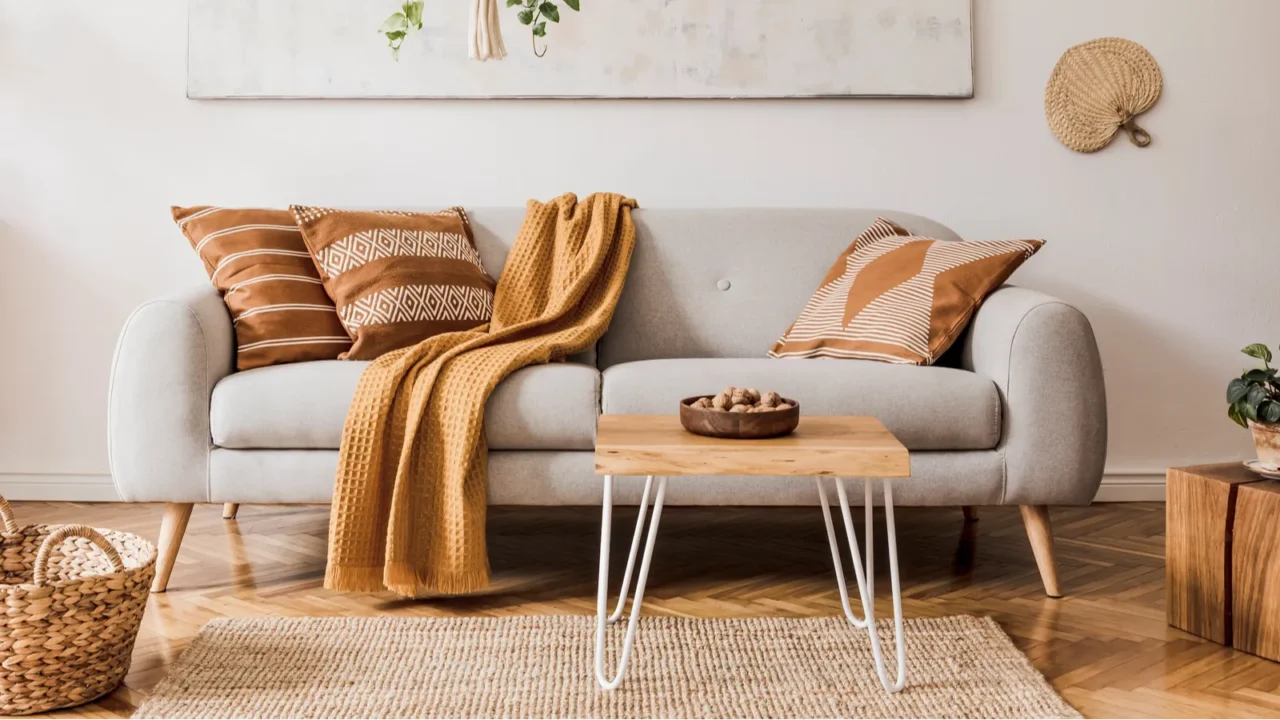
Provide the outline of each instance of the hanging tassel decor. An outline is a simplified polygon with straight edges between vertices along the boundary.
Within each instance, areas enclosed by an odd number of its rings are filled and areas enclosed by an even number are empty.
[[[480,61],[501,59],[507,55],[503,42],[498,13],[498,4],[500,0],[470,0],[469,45],[469,57]]]

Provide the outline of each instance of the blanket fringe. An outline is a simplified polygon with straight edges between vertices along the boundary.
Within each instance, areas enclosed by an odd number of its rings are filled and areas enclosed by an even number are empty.
[[[463,595],[485,589],[489,582],[489,569],[487,565],[483,570],[455,572],[437,572],[404,563],[391,562],[387,565],[381,579],[379,590],[385,588],[402,597],[419,597],[441,595]]]
[[[402,597],[420,597],[444,595],[462,595],[476,592],[488,586],[489,572],[487,568],[482,571],[458,572],[420,572],[410,565],[394,562],[386,567],[352,567],[330,564],[326,571],[323,587],[328,590],[355,592],[380,592],[388,590]]]

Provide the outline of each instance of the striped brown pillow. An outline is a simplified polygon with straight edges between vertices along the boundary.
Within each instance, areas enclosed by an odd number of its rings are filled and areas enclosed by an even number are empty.
[[[370,360],[391,350],[411,346],[431,336],[454,331],[470,330],[491,321],[495,283],[484,269],[463,208],[428,213],[352,211],[294,205],[291,209],[328,292],[338,307],[338,316],[355,342],[343,358]]]
[[[952,242],[913,236],[905,229],[880,217],[841,254],[799,317],[767,353],[774,358],[811,357],[852,358],[921,365],[933,363],[954,343],[981,302],[1044,244],[1039,240]]]
[[[326,293],[291,212],[283,210],[198,207],[173,207],[171,214],[203,262],[214,286],[222,293],[233,318],[238,347],[236,368],[243,370],[275,364],[336,358],[353,344],[336,315],[335,306]]]

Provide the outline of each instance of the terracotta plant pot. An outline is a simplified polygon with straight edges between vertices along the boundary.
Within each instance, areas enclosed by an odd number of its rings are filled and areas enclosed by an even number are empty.
[[[1280,467],[1280,424],[1264,424],[1251,422],[1249,424],[1253,434],[1258,459],[1262,464],[1274,467]]]

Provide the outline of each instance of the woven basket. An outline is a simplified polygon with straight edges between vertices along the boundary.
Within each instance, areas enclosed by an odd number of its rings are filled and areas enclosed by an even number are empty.
[[[1151,136],[1136,124],[1135,118],[1152,107],[1162,91],[1162,75],[1153,57],[1141,45],[1122,38],[1100,38],[1068,48],[1056,65],[1047,84],[1045,94],[1045,112],[1049,127],[1065,146],[1080,152],[1093,152],[1107,146],[1120,129],[1125,129],[1133,143],[1143,148],[1151,143]]]
[[[156,562],[156,549],[149,541],[129,533],[97,530],[83,525],[48,526],[44,525],[17,526],[10,504],[0,496],[0,515],[5,529],[0,535],[0,589],[6,610],[0,630],[0,714],[22,715],[82,704],[110,692],[122,681],[130,666],[132,650],[146,604]]]

